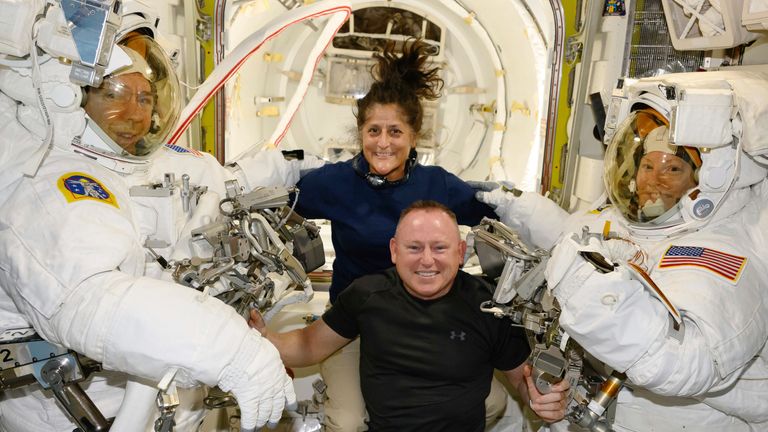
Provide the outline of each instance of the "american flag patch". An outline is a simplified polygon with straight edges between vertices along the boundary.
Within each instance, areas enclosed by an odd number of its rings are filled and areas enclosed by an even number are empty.
[[[166,148],[167,148],[178,153],[188,153],[193,155],[197,157],[202,157],[202,153],[200,151],[193,149],[184,147],[174,144],[165,144]]]
[[[658,265],[659,268],[668,268],[688,266],[701,268],[715,273],[733,282],[739,278],[746,265],[747,257],[738,256],[703,247],[679,246],[671,246],[666,251]]]

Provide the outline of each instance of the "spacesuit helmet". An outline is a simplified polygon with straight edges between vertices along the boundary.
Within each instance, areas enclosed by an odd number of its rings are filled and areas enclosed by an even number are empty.
[[[612,202],[630,223],[637,225],[655,226],[671,222],[679,216],[678,204],[684,195],[698,186],[698,171],[702,165],[699,150],[694,147],[671,144],[669,140],[669,121],[655,109],[646,107],[635,111],[619,126],[606,152],[604,181],[606,189]]]
[[[622,214],[632,235],[647,238],[671,237],[700,229],[711,221],[732,215],[753,200],[751,186],[765,179],[768,169],[763,160],[754,156],[761,154],[763,142],[757,131],[761,131],[761,111],[750,104],[754,98],[749,92],[760,93],[765,86],[765,79],[747,76],[742,80],[752,80],[743,88],[734,87],[735,78],[743,78],[744,73],[725,75],[730,81],[731,88],[722,89],[724,80],[689,84],[684,79],[696,79],[696,75],[681,74],[673,84],[675,92],[662,91],[672,86],[640,81],[631,89],[637,92],[629,98],[629,113],[609,140],[604,163],[604,183],[610,201]],[[660,93],[685,94],[683,99],[665,99]],[[744,122],[744,118],[757,120]]]
[[[129,32],[119,40],[100,87],[84,87],[83,107],[86,113],[87,127],[80,140],[76,140],[73,145],[101,159],[106,158],[111,162],[105,165],[125,171],[121,166],[145,160],[162,145],[177,121],[180,113],[181,101],[178,79],[168,55],[152,36],[152,32],[140,28]]]

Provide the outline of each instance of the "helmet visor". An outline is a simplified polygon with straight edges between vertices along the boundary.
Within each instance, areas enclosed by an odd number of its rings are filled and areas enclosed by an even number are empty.
[[[128,58],[125,65],[116,69],[104,79],[102,85],[97,88],[88,88],[88,93],[85,110],[88,115],[100,128],[108,145],[118,155],[143,159],[151,154],[162,145],[178,119],[180,111],[180,94],[178,81],[169,59],[162,48],[151,38],[145,35],[132,34],[124,39],[118,44]]]
[[[604,177],[608,193],[612,202],[630,222],[653,224],[666,221],[685,193],[697,186],[697,170],[701,163],[696,149],[670,144],[666,119],[653,110],[648,109],[634,112],[620,127],[610,144],[606,153],[605,173]]]

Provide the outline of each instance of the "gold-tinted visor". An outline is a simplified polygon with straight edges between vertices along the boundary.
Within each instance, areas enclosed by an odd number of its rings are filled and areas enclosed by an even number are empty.
[[[652,109],[645,109],[632,113],[616,132],[606,152],[604,179],[606,189],[612,202],[630,222],[652,223],[658,219],[666,219],[685,193],[697,185],[697,169],[701,164],[697,151],[692,148],[670,144],[668,124],[665,118]]]

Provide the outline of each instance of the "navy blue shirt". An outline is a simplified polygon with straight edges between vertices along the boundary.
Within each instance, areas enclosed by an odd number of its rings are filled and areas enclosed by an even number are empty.
[[[351,160],[327,165],[306,174],[297,185],[300,189],[296,211],[305,218],[330,220],[332,229],[332,241],[336,256],[333,266],[333,276],[330,288],[330,301],[334,302],[339,293],[358,277],[383,270],[392,266],[388,243],[394,235],[400,213],[416,200],[433,200],[441,203],[456,213],[459,224],[472,226],[478,224],[483,217],[498,218],[489,206],[476,200],[474,189],[456,176],[437,166],[414,165],[407,180],[395,186],[375,189],[360,175],[356,173]],[[363,162],[359,168],[368,171],[368,164],[361,158]]]

